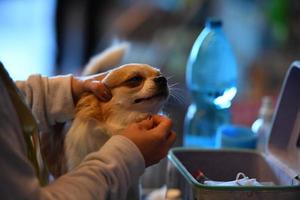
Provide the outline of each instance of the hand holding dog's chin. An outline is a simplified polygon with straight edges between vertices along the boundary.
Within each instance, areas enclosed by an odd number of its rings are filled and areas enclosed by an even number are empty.
[[[144,158],[146,167],[150,166],[157,163],[166,156],[169,150],[176,140],[176,136],[175,132],[171,130],[172,128],[172,121],[168,118],[163,116],[157,115],[152,115],[152,116],[138,123],[134,123],[130,125],[124,130],[122,135],[130,139],[138,147],[142,154]]]
[[[97,96],[100,101],[109,101],[112,97],[111,93],[109,89],[102,81],[105,75],[103,74],[99,74],[95,75],[86,77],[77,77],[73,76],[71,80],[71,84],[72,94],[74,101],[74,103],[76,103],[82,94],[86,92],[90,92]]]

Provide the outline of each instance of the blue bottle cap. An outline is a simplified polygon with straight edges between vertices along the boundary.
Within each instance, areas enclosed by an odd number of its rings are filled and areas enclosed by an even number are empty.
[[[212,18],[214,17],[207,19],[205,27],[206,26],[211,28],[220,27],[222,26],[222,20],[221,20],[217,18]]]
[[[256,147],[257,138],[256,136],[249,127],[247,127],[239,125],[223,125],[218,128],[217,133],[217,138],[216,143],[217,141],[217,147],[222,148],[240,148],[255,149]]]

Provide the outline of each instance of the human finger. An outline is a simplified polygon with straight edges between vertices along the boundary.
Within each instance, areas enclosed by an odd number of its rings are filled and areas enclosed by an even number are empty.
[[[165,138],[167,138],[170,131],[171,131],[172,125],[172,121],[168,118],[164,116],[158,115],[153,115],[153,120],[155,126],[157,126],[153,129],[157,130],[157,133],[162,135]]]
[[[143,129],[149,130],[153,128],[154,124],[153,119],[151,115],[150,114],[147,118],[139,122],[138,121],[138,126]]]
[[[169,149],[175,142],[177,137],[177,136],[175,132],[174,131],[170,131],[170,133],[167,139],[166,144]]]
[[[96,80],[101,81],[106,77],[107,73],[108,72],[103,72],[105,73],[100,73],[92,75],[86,77],[86,79]]]

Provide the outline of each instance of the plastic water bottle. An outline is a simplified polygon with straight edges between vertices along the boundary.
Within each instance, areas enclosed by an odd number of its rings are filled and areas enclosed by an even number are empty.
[[[209,19],[206,23],[204,28],[196,40],[191,50],[187,64],[186,79],[187,86],[192,95],[192,102],[188,109],[185,119],[183,142],[184,146],[191,146],[215,148],[215,141],[216,131],[219,126],[230,123],[231,121],[230,109],[232,100],[235,96],[237,91],[236,85],[237,73],[237,69],[236,60],[230,45],[222,29],[222,22],[217,19]]]
[[[260,152],[265,153],[267,152],[267,150],[269,139],[271,128],[273,112],[273,103],[271,97],[267,96],[266,96],[264,97],[263,97],[261,106],[259,110],[259,115],[257,119],[253,123],[251,128],[254,133],[256,133],[257,137],[257,145],[256,149]]]

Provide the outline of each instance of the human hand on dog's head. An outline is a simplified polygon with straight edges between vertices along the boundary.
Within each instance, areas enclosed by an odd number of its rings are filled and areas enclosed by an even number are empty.
[[[164,116],[158,115],[153,115],[140,122],[131,124],[123,131],[122,135],[130,139],[138,147],[142,154],[144,158],[146,167],[150,166],[157,163],[166,156],[169,150],[176,140],[176,136],[175,132],[171,130],[172,126],[172,121],[168,118]]]
[[[110,90],[102,81],[106,74],[107,73],[101,73],[95,75],[83,77],[77,77],[73,76],[72,78],[71,85],[73,98],[75,103],[76,103],[82,94],[86,92],[90,92],[97,96],[100,101],[109,101],[112,97],[112,95]]]

